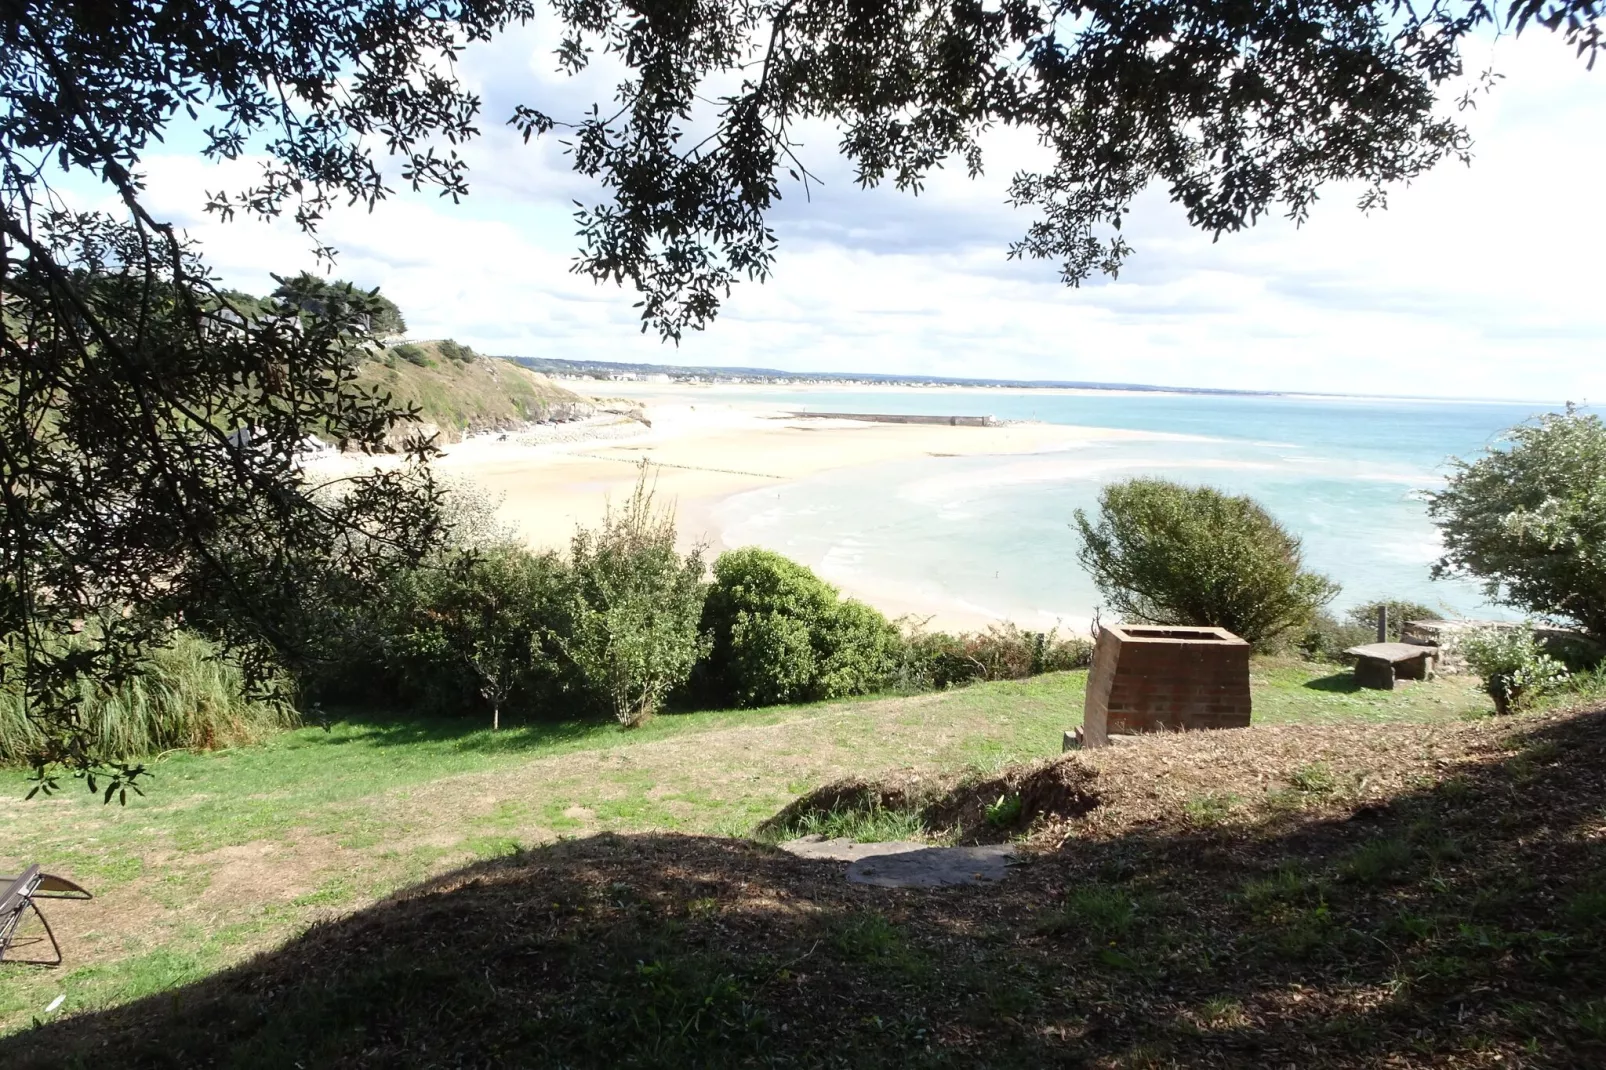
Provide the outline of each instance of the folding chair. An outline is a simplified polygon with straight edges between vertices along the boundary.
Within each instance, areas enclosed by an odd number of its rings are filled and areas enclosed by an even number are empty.
[[[48,939],[55,956],[54,960],[9,958],[15,962],[51,966],[60,965],[63,960],[60,947],[43,913],[36,903],[37,898],[86,900],[94,898],[89,892],[71,881],[42,872],[36,863],[16,878],[0,876],[0,937],[0,961],[6,961],[15,947],[40,943]],[[31,909],[44,929],[44,937],[26,937],[19,941],[17,937],[25,913]]]

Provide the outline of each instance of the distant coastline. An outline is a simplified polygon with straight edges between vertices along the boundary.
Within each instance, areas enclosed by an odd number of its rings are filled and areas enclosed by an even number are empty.
[[[1447,397],[1362,391],[1351,393],[1201,387],[1155,384],[1070,380],[1031,380],[819,371],[801,372],[755,367],[701,366],[510,356],[502,358],[555,378],[601,382],[634,382],[689,385],[763,386],[805,389],[835,388],[882,389],[954,388],[1013,391],[1080,392],[1119,394],[1286,398],[1290,399],[1410,401],[1560,406],[1561,401],[1538,399]]]
[[[1267,397],[1284,396],[1287,392],[1086,381],[1025,380],[838,372],[793,372],[777,369],[738,367],[692,366],[510,356],[502,358],[554,377],[626,382],[630,381],[818,387],[838,385],[860,387],[957,387],[1047,390],[1079,390],[1170,394]]]

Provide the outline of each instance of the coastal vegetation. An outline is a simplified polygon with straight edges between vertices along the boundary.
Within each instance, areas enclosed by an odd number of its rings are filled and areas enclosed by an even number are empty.
[[[1563,413],[1553,413],[1507,431],[1503,442],[1472,461],[1455,461],[1444,489],[1428,495],[1428,512],[1439,528],[1445,549],[1435,574],[1466,576],[1483,582],[1490,598],[1532,615],[1573,619],[1596,636],[1606,636],[1606,449],[1606,426],[1598,416],[1569,406]]]
[[[357,384],[388,396],[392,404],[413,414],[392,433],[393,443],[422,428],[438,432],[440,442],[449,443],[479,432],[515,430],[530,423],[569,420],[588,414],[592,407],[578,395],[510,360],[482,357],[450,339],[399,344],[366,356],[357,369]]]
[[[1380,610],[1386,613],[1385,641],[1401,642],[1405,622],[1440,619],[1446,612],[1418,603],[1393,599],[1361,603],[1345,610],[1342,615],[1335,615],[1325,609],[1318,610],[1293,644],[1308,657],[1319,660],[1341,661],[1344,657],[1344,651],[1352,647],[1378,641],[1377,621]]]
[[[266,162],[254,187],[209,196],[218,216],[289,217],[310,237],[338,202],[376,204],[390,175],[459,198],[468,188],[458,144],[478,135],[480,96],[455,75],[461,51],[535,15],[523,0],[428,3],[18,4],[0,14],[0,382],[0,750],[32,768],[0,770],[13,797],[78,774],[94,789],[7,824],[6,845],[94,883],[96,923],[71,935],[72,970],[0,975],[0,1011],[4,1065],[616,1065],[621,1066],[1326,1063],[1596,1066],[1606,1050],[1606,906],[1596,832],[1606,799],[1599,671],[1563,674],[1527,632],[1475,638],[1468,650],[1490,693],[1453,678],[1368,696],[1332,665],[1257,658],[1258,726],[1045,761],[1082,699],[1084,644],[1009,628],[952,637],[889,621],[788,562],[747,555],[709,579],[643,494],[560,554],[535,554],[460,522],[433,471],[431,424],[450,435],[531,416],[545,400],[536,384],[452,341],[382,346],[406,325],[378,291],[297,275],[264,300],[223,290],[186,236],[154,215],[140,161],[150,145],[200,142],[210,159]],[[580,211],[580,273],[637,289],[643,325],[672,338],[710,323],[735,281],[769,274],[782,170],[813,183],[793,134],[801,117],[837,122],[859,181],[914,189],[950,158],[979,173],[984,129],[1029,128],[1055,158],[1013,179],[1009,199],[1038,213],[1012,253],[1056,260],[1069,284],[1121,268],[1127,209],[1158,183],[1203,231],[1233,232],[1279,206],[1301,219],[1327,182],[1358,182],[1367,204],[1468,146],[1433,89],[1461,73],[1461,42],[1484,26],[1553,28],[1594,57],[1600,8],[1578,0],[1491,6],[1275,5],[1086,9],[1068,34],[1062,8],[1030,4],[758,5],[559,4],[561,65],[575,74],[598,52],[623,69],[625,108],[557,117],[520,103],[510,120],[527,140],[564,125],[575,166],[609,193]],[[1334,588],[1302,567],[1297,541],[1249,499],[1144,480],[1111,488],[1097,525],[1078,515],[1085,558],[1122,614],[1225,624],[1268,650],[1309,629]],[[1513,605],[1602,633],[1599,426],[1568,411],[1459,470],[1431,506],[1447,537],[1443,570],[1477,576]],[[827,870],[753,841],[768,828],[1013,841],[1025,863],[1003,889],[866,896]],[[406,460],[314,485],[303,462],[312,439]],[[157,806],[108,807],[154,779],[168,791]],[[99,182],[118,213],[67,210]],[[695,709],[700,678],[739,710]],[[839,804],[775,822],[834,791]],[[1544,710],[1572,697],[1597,709]]]
[[[1460,651],[1470,669],[1480,677],[1498,712],[1505,713],[1529,703],[1538,697],[1556,692],[1564,685],[1569,675],[1566,666],[1550,653],[1530,628],[1492,629],[1472,633],[1460,642]]]
[[[203,207],[220,218],[288,219],[307,236],[321,262],[336,255],[317,232],[337,203],[374,205],[392,194],[385,173],[456,199],[468,193],[467,164],[453,147],[479,135],[481,99],[453,65],[460,52],[535,16],[524,0],[400,6],[366,1],[333,7],[295,0],[260,11],[130,5],[109,19],[99,5],[30,5],[5,21],[0,88],[10,107],[0,146],[3,416],[5,495],[0,639],[19,646],[27,708],[41,727],[40,777],[53,767],[130,784],[140,773],[96,749],[75,712],[79,676],[125,676],[162,640],[189,595],[234,602],[211,622],[253,679],[317,653],[316,637],[291,630],[308,574],[360,604],[399,556],[415,562],[438,548],[429,441],[396,436],[418,416],[358,379],[364,353],[403,321],[376,293],[303,275],[283,279],[270,316],[234,309],[195,245],[153,209],[140,168],[150,146],[190,143],[174,127],[195,120],[205,158],[262,164],[248,188],[216,191]],[[1217,20],[1164,11],[1152,21],[1096,12],[1069,38],[1051,8],[932,5],[813,12],[713,3],[667,23],[608,4],[564,7],[560,64],[577,74],[595,49],[619,60],[628,109],[557,116],[525,101],[503,116],[525,140],[569,129],[575,167],[609,193],[602,204],[580,203],[578,273],[636,288],[644,324],[671,339],[708,324],[737,280],[767,278],[777,239],[766,221],[786,175],[807,187],[814,179],[786,132],[804,115],[838,124],[861,183],[916,189],[948,159],[982,170],[982,131],[1002,125],[1036,130],[1055,158],[1012,179],[1010,200],[1038,213],[1012,253],[1058,261],[1068,284],[1118,270],[1129,252],[1120,224],[1139,191],[1159,182],[1186,209],[1190,224],[1219,235],[1251,225],[1278,204],[1301,218],[1326,183],[1354,180],[1374,205],[1391,185],[1466,153],[1465,130],[1438,110],[1433,91],[1461,73],[1461,44],[1482,26],[1553,28],[1593,56],[1598,10],[1561,1],[1496,11],[1478,2],[1403,18],[1278,7]],[[297,474],[297,459],[313,436],[365,452],[404,451],[414,465],[353,474],[344,509],[324,508]],[[131,611],[70,661],[48,655],[76,621]],[[65,211],[49,175],[107,185],[106,209]],[[766,77],[741,84],[706,116],[703,91],[762,58]],[[709,120],[715,134],[684,156],[686,124]],[[1266,91],[1244,94],[1197,90],[1247,80]]]
[[[1299,541],[1250,497],[1229,495],[1211,487],[1192,487],[1160,479],[1138,478],[1108,485],[1101,491],[1099,519],[1093,522],[1079,509],[1074,522],[1081,539],[1078,558],[1109,605],[1125,620],[1142,623],[1223,627],[1255,645],[1265,645],[1306,628],[1340,589],[1329,578],[1304,570]]]
[[[701,548],[684,555],[677,551],[674,513],[655,504],[645,466],[629,500],[618,510],[611,507],[597,531],[578,530],[572,542],[566,596],[566,629],[552,638],[593,694],[602,698],[621,726],[635,727],[653,715],[671,691],[684,686],[697,663],[709,653],[710,644],[700,627],[707,592]]]
[[[757,548],[745,548],[722,553],[714,564],[712,584],[703,610],[702,625],[711,640],[710,655],[693,683],[699,695],[717,704],[750,707],[831,699],[883,689],[896,674],[903,640],[897,628],[877,611],[859,601],[848,599],[805,567],[775,553]]]

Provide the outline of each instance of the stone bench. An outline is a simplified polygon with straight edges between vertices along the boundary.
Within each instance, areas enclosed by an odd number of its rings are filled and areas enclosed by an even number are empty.
[[[1437,648],[1402,642],[1370,643],[1350,648],[1344,653],[1357,658],[1353,677],[1359,686],[1373,689],[1392,690],[1397,679],[1422,680],[1431,679]]]

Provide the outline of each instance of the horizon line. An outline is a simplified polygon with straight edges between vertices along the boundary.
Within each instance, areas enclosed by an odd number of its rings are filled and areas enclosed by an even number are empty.
[[[524,356],[503,356],[516,363],[561,365],[577,368],[596,367],[650,373],[678,372],[692,374],[759,375],[784,378],[862,379],[892,382],[923,382],[940,385],[983,387],[1132,391],[1144,393],[1199,394],[1235,396],[1438,401],[1451,401],[1498,404],[1531,404],[1554,405],[1567,403],[1546,399],[1501,398],[1445,395],[1407,395],[1287,389],[1189,386],[1085,380],[1019,379],[960,377],[913,373],[802,371],[747,366],[691,365]],[[1578,402],[1583,407],[1589,407],[1587,402]]]

